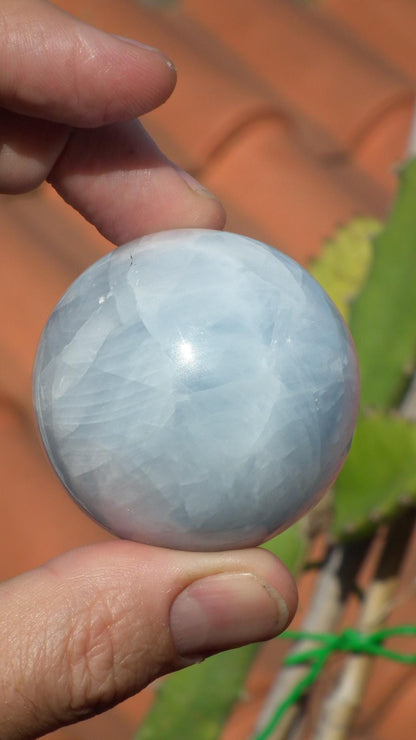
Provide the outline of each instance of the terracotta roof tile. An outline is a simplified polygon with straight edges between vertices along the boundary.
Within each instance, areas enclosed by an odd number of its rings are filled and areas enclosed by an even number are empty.
[[[376,55],[340,24],[323,14],[317,9],[286,0],[217,0],[184,0],[184,7],[236,53],[252,69],[256,71],[260,79],[266,80],[283,98],[292,103],[312,120],[320,124],[328,133],[327,147],[329,152],[353,148],[357,140],[376,123],[384,112],[394,109],[412,111],[413,89],[406,77],[387,61]]]
[[[2,460],[2,482],[7,495],[0,499],[2,530],[2,551],[8,555],[2,558],[0,564],[0,578],[11,577],[21,571],[41,563],[66,549],[79,545],[108,538],[106,534],[72,505],[47,462],[36,435],[34,427],[27,415],[21,414],[19,410],[6,408],[3,403],[0,409],[0,425]]]
[[[414,672],[408,669],[402,675],[400,683],[395,685],[395,691],[389,697],[390,701],[386,702],[386,705],[378,707],[378,716],[374,717],[377,723],[377,728],[373,735],[375,740],[392,740],[392,738],[411,738],[415,730],[415,691]],[[363,740],[369,736],[364,732],[357,733],[357,739]],[[382,666],[378,668],[383,671]]]
[[[289,132],[271,120],[260,122],[242,129],[224,148],[203,171],[204,182],[223,199],[226,208],[232,206],[250,218],[255,227],[255,232],[248,235],[256,236],[292,254],[299,260],[304,262],[318,251],[324,239],[330,237],[336,227],[358,214],[370,213],[380,215],[387,203],[384,194],[366,174],[347,164],[330,167],[323,165],[300,149]],[[241,227],[237,213],[234,219],[228,223],[228,228]]]
[[[406,77],[371,53],[341,26],[289,2],[278,0],[250,0],[206,3],[188,0],[179,8],[157,11],[141,7],[139,12],[127,0],[122,0],[121,9],[92,0],[84,4],[61,0],[60,5],[103,27],[144,39],[149,43],[165,50],[177,64],[179,77],[175,93],[167,104],[144,118],[150,131],[168,154],[187,169],[198,171],[218,147],[223,147],[235,131],[251,122],[274,115],[283,125],[290,121],[293,133],[311,152],[329,155],[357,146],[360,159],[383,186],[393,187],[393,180],[389,167],[377,158],[377,153],[390,152],[389,164],[402,158],[413,108],[413,91]],[[266,27],[262,20],[266,14],[271,20]],[[384,137],[384,114],[389,117]],[[302,38],[302,47],[294,42],[296,38]],[[325,65],[324,58],[331,58],[331,65]]]
[[[54,732],[47,735],[47,740],[132,740],[135,732],[150,708],[154,699],[155,693],[153,689],[147,688],[138,695],[127,700],[117,707],[105,713]]]
[[[356,35],[366,45],[377,52],[379,56],[388,60],[408,75],[410,79],[416,82],[416,49],[415,40],[416,18],[416,4],[411,0],[320,0],[320,6]]]
[[[71,9],[82,17],[114,32],[145,40],[147,44],[163,49],[173,60],[178,70],[178,82],[175,93],[165,105],[145,118],[149,129],[169,155],[181,161],[182,166],[193,169],[202,165],[209,154],[219,146],[243,122],[279,110],[276,102],[270,94],[267,84],[263,83],[244,66],[237,62],[234,56],[219,40],[208,33],[189,17],[181,13],[168,14],[137,6],[125,0],[116,5],[95,0],[85,3],[62,0],[58,4],[62,7]]]
[[[67,206],[56,208],[48,203],[45,191],[18,198],[0,197],[0,218],[2,226],[1,245],[3,264],[7,265],[0,279],[1,289],[0,306],[9,319],[1,324],[0,339],[3,359],[0,375],[3,390],[27,407],[31,408],[31,374],[36,346],[44,324],[53,306],[62,293],[79,272],[98,257],[99,253],[94,247],[100,240],[90,233],[94,230],[83,221],[81,229],[76,227],[78,219],[62,219],[63,212],[69,212]]]
[[[406,106],[400,109],[385,110],[379,120],[374,122],[370,131],[364,132],[362,136],[356,143],[354,151],[354,161],[367,172],[382,186],[390,192],[394,192],[397,182],[396,169],[405,157],[409,140],[409,133],[414,110]]]

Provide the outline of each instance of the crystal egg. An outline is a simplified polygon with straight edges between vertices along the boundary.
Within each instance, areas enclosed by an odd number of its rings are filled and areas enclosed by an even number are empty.
[[[40,340],[34,370],[34,399],[41,436],[53,467],[75,501],[98,522],[118,536],[159,546],[208,551],[257,545],[283,530],[307,511],[332,484],[347,454],[355,426],[359,401],[359,373],[355,350],[348,329],[332,301],[310,274],[288,256],[255,240],[231,233],[187,228],[154,234],[122,246],[99,260],[76,279],[53,310]]]

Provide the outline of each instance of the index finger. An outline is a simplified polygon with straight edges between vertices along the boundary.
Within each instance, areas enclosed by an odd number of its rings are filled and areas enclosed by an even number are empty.
[[[173,63],[161,52],[136,42],[107,34],[75,18],[44,0],[2,0],[0,11],[0,105],[16,113],[77,127],[96,127],[118,121],[131,119],[155,108],[168,98],[176,84],[176,74]]]

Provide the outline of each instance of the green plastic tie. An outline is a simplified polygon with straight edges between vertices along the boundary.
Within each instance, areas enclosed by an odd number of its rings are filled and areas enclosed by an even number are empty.
[[[416,636],[416,626],[409,625],[383,629],[370,633],[365,633],[349,628],[339,634],[323,633],[311,633],[304,631],[287,631],[280,637],[284,639],[303,640],[320,643],[317,647],[312,647],[289,655],[283,660],[284,665],[292,666],[309,663],[311,667],[308,673],[298,683],[278,707],[272,718],[259,734],[255,735],[255,740],[267,740],[289,707],[297,703],[304,694],[318,678],[322,672],[330,656],[335,652],[342,652],[382,657],[405,664],[416,664],[416,653],[408,655],[384,647],[385,641],[390,638],[400,636]]]

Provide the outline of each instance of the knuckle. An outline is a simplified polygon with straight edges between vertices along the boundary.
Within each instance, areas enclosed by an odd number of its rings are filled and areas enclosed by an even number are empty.
[[[91,601],[75,614],[70,629],[67,633],[62,653],[63,665],[61,675],[65,676],[66,691],[68,696],[68,706],[71,711],[81,714],[96,711],[117,701],[120,693],[122,662],[118,661],[117,634],[123,627],[122,623],[124,618],[110,594],[97,593]]]

